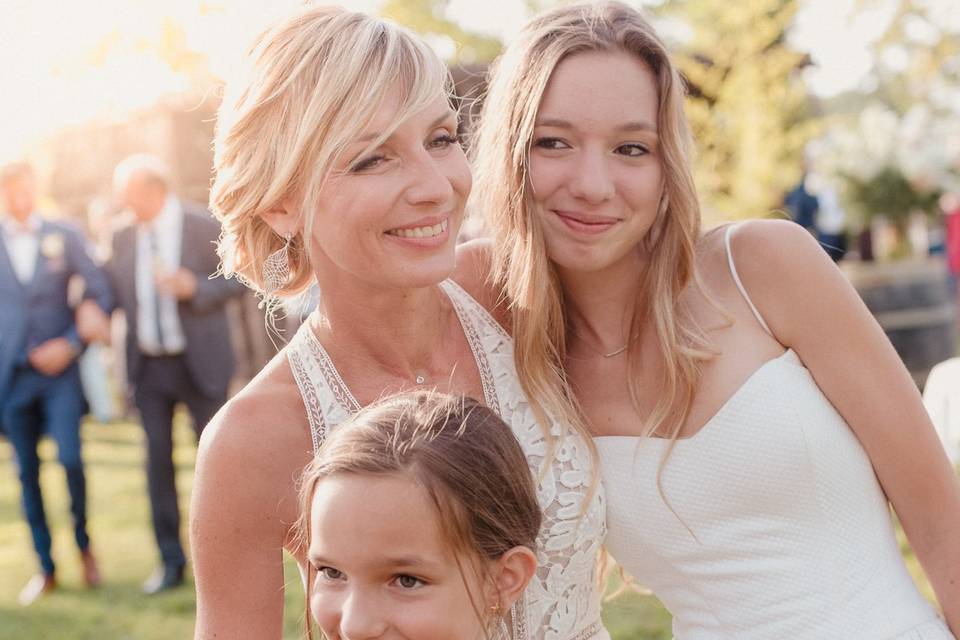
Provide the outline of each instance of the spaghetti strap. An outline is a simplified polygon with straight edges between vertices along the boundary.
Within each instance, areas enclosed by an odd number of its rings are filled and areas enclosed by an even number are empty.
[[[725,230],[724,239],[729,269],[735,283],[739,291],[751,310],[761,327],[772,337],[774,336],[767,324],[748,294],[740,278],[734,263],[731,247],[731,239],[733,232],[740,224],[730,224]]]

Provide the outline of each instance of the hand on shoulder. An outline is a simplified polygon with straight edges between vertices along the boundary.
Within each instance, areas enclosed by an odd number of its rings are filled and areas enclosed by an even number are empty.
[[[502,327],[509,331],[511,323],[508,301],[501,288],[495,284],[492,273],[493,255],[493,242],[487,238],[479,238],[458,245],[456,252],[456,266],[451,278],[456,282],[486,309]]]

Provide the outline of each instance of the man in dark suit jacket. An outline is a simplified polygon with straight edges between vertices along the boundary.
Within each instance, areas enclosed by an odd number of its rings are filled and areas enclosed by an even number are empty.
[[[77,544],[80,550],[87,584],[94,587],[100,580],[86,527],[86,483],[81,457],[80,422],[86,410],[76,358],[84,347],[76,328],[74,310],[68,305],[68,284],[75,275],[84,278],[86,296],[107,310],[112,304],[106,275],[96,266],[87,251],[84,238],[73,226],[42,219],[35,209],[35,179],[29,164],[13,164],[0,169],[0,192],[5,213],[0,220],[0,402],[0,422],[15,452],[22,489],[22,502],[42,571],[30,580],[19,596],[24,606],[56,587],[54,563],[51,554],[51,535],[47,524],[39,479],[38,441],[47,432],[57,443],[59,459],[65,469]]]
[[[182,401],[190,412],[197,437],[225,400],[234,366],[225,302],[246,289],[236,281],[215,277],[219,265],[214,245],[221,227],[203,207],[180,200],[170,192],[169,171],[159,158],[138,154],[126,159],[116,168],[114,186],[119,199],[132,212],[136,222],[115,232],[108,270],[117,302],[127,321],[126,352],[127,375],[147,436],[147,475],[153,525],[162,564],[142,586],[149,594],[181,584],[186,560],[180,539],[180,519],[172,458],[172,422],[175,406]]]

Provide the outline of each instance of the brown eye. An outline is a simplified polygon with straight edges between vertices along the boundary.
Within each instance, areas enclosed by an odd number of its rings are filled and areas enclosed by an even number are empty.
[[[558,138],[545,137],[536,139],[533,146],[547,150],[557,150],[570,148],[569,145],[562,140]]]
[[[631,157],[640,157],[649,153],[648,148],[643,145],[635,143],[627,143],[617,147],[617,153]]]

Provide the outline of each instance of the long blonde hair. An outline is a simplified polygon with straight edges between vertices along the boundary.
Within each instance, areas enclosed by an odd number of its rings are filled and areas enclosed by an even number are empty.
[[[407,119],[441,96],[452,97],[452,82],[446,66],[426,43],[404,28],[373,16],[330,6],[305,7],[261,33],[247,54],[249,67],[228,83],[218,117],[215,141],[214,177],[210,197],[210,207],[224,227],[218,249],[225,274],[236,275],[258,292],[282,296],[300,293],[312,283],[314,275],[307,250],[313,226],[312,205],[344,148],[362,134],[387,99],[396,97],[400,103],[391,127],[370,144],[369,149],[378,146]],[[279,290],[266,292],[263,274],[265,257],[284,246],[285,241],[260,217],[291,197],[299,203],[303,233],[294,237],[289,250],[290,278]]]
[[[556,270],[547,257],[543,234],[535,215],[529,178],[529,153],[538,109],[552,73],[561,60],[578,53],[598,51],[630,53],[645,62],[655,74],[658,92],[657,126],[663,173],[663,190],[655,222],[642,245],[651,258],[637,285],[639,292],[628,335],[635,336],[646,323],[652,324],[665,365],[664,391],[643,425],[647,435],[664,428],[674,440],[690,409],[702,362],[711,355],[704,332],[679,309],[680,294],[695,276],[695,249],[700,233],[700,210],[690,166],[692,142],[683,110],[684,84],[658,35],[639,11],[619,2],[573,4],[549,11],[531,20],[495,64],[473,147],[475,173],[474,206],[483,213],[494,239],[494,275],[511,300],[517,369],[524,388],[534,404],[539,398],[547,407],[583,428],[583,421],[563,373],[569,329],[563,302],[563,292]],[[635,407],[640,408],[638,340],[629,344],[630,392]]]

